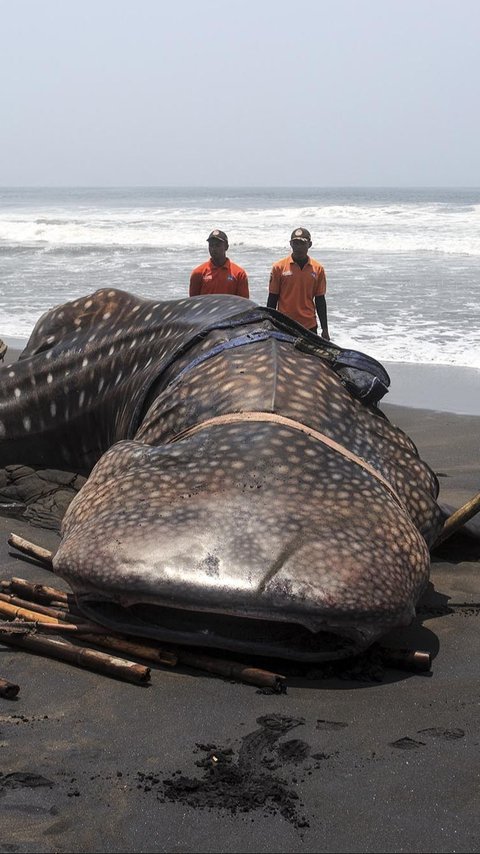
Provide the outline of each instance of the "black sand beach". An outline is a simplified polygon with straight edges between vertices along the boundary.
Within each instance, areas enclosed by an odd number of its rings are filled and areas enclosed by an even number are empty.
[[[255,852],[399,852],[474,852],[479,847],[478,774],[480,747],[478,664],[480,656],[480,556],[478,549],[461,561],[453,548],[433,557],[431,582],[413,625],[389,638],[391,645],[426,650],[434,655],[431,673],[417,674],[386,667],[374,656],[345,668],[288,669],[288,694],[271,696],[252,687],[181,668],[153,668],[150,687],[138,687],[59,662],[0,646],[0,676],[21,685],[16,700],[0,699],[0,852]],[[439,476],[442,502],[457,507],[480,489],[480,417],[418,408],[417,398],[409,408],[385,402],[381,407],[390,419],[412,437],[422,456]],[[10,517],[0,517],[1,578],[17,576],[65,587],[47,571],[22,558],[6,545],[11,530],[54,551],[59,536]],[[449,399],[448,385],[438,398]]]

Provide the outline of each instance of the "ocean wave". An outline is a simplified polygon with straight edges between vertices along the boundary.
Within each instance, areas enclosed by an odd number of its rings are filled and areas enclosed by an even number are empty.
[[[446,340],[445,335],[434,333],[433,324],[422,324],[414,326],[413,322],[410,328],[401,327],[394,332],[379,325],[373,332],[366,324],[360,333],[356,329],[340,328],[338,334],[333,335],[335,342],[340,346],[365,352],[382,363],[387,361],[414,364],[433,364],[480,369],[480,332],[474,331],[460,338],[452,336],[453,340]]]
[[[480,253],[480,191],[276,191],[197,191],[119,190],[107,191],[17,191],[12,195],[0,190],[0,337],[28,338],[37,320],[47,309],[107,285],[156,299],[177,299],[187,295],[190,271],[208,256],[206,237],[215,226],[223,228],[230,236],[230,257],[248,271],[252,299],[265,305],[272,262],[289,253],[289,236],[295,226],[309,227],[313,238],[312,255],[324,264],[327,275],[327,301],[332,338],[342,346],[361,350],[381,360],[480,368],[480,304],[478,300],[478,257]]]
[[[417,318],[412,316],[410,320],[403,318],[397,323],[368,320],[368,315],[357,312],[345,314],[335,310],[329,313],[329,321],[332,340],[339,346],[364,352],[382,362],[389,361],[403,363],[436,364],[480,369],[480,327],[474,323],[469,327],[464,325],[464,331],[461,336],[454,327],[446,325],[442,326],[432,318]],[[0,338],[28,339],[36,322],[45,311],[57,303],[52,299],[49,304],[28,307],[19,305],[16,310],[0,304]],[[178,298],[178,293],[163,294],[163,298]],[[158,297],[158,292],[149,294],[141,292],[143,296]],[[82,293],[73,293],[72,298],[78,297]]]
[[[209,209],[193,207],[101,211],[97,209],[79,212],[52,213],[52,216],[3,212],[0,216],[0,247],[42,246],[52,251],[62,246],[99,247],[110,247],[191,250],[203,243],[213,226],[218,225],[229,233],[232,246],[279,252],[287,250],[291,229],[300,223],[309,227],[314,241],[323,251],[372,252],[430,252],[480,256],[480,205],[458,206],[434,204],[422,205],[330,205],[250,208],[239,210],[219,206]]]

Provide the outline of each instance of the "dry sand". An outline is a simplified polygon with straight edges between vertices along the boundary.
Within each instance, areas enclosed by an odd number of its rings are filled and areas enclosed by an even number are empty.
[[[475,852],[479,845],[478,771],[480,756],[478,665],[480,657],[480,554],[461,561],[455,552],[434,559],[430,586],[414,624],[391,639],[404,646],[429,650],[435,656],[431,673],[420,675],[380,667],[376,661],[355,670],[290,675],[287,695],[264,695],[253,688],[186,670],[153,669],[151,687],[137,687],[58,662],[0,647],[0,675],[22,686],[16,701],[0,699],[0,852],[257,852],[429,852]],[[456,506],[480,489],[480,418],[383,404],[387,416],[411,435],[421,454],[439,475],[443,502]],[[0,516],[1,577],[21,576],[51,584],[51,574],[13,554],[5,542],[11,530],[54,550],[58,535]]]

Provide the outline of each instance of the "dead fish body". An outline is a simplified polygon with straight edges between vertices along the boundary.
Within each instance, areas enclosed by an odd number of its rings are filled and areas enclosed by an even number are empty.
[[[1,370],[0,465],[17,462],[93,471],[64,517],[61,543],[54,560],[55,571],[69,581],[84,612],[98,621],[124,631],[170,641],[307,660],[329,659],[357,653],[393,627],[409,624],[429,574],[429,549],[442,525],[436,476],[419,457],[412,441],[373,405],[389,383],[379,363],[311,335],[279,314],[237,297],[216,296],[156,303],[119,291],[106,289],[51,311],[39,321],[19,362]]]

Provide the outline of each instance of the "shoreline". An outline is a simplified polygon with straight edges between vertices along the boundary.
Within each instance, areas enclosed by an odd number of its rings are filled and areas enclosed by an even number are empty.
[[[386,395],[380,400],[380,405],[386,404],[410,408],[474,416],[480,416],[480,369],[468,367],[438,364],[426,364],[383,361],[382,363],[390,377],[391,385]],[[7,365],[17,360],[20,353],[27,343],[27,339],[5,336],[1,339],[7,344],[8,349],[3,366]]]
[[[410,408],[452,413],[460,415],[480,416],[480,369],[475,368],[433,364],[401,363],[386,361],[382,363],[390,377],[391,383],[388,393],[380,400],[380,405],[391,404]]]

